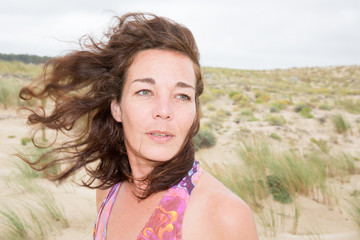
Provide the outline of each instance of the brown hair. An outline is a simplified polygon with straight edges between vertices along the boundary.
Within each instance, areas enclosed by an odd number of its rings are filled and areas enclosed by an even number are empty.
[[[199,128],[199,97],[203,90],[203,83],[200,69],[198,49],[194,37],[189,29],[171,20],[151,14],[131,13],[115,18],[117,24],[107,32],[102,40],[97,42],[90,35],[82,39],[82,50],[74,51],[64,56],[51,59],[45,65],[41,79],[43,87],[39,88],[40,84],[23,88],[20,92],[20,98],[27,100],[34,98],[42,99],[49,98],[54,101],[54,107],[50,114],[45,114],[45,110],[41,111],[28,110],[32,111],[28,118],[28,124],[40,124],[46,128],[68,133],[79,125],[83,125],[81,133],[72,139],[49,152],[58,158],[49,163],[43,164],[40,158],[37,162],[29,162],[25,157],[21,157],[36,170],[44,170],[58,163],[66,163],[68,167],[57,175],[49,178],[60,182],[80,169],[85,168],[89,177],[86,181],[82,181],[82,185],[91,188],[97,188],[106,189],[121,181],[132,179],[131,170],[125,148],[123,128],[121,123],[116,122],[111,115],[110,104],[113,99],[120,100],[128,69],[132,62],[137,52],[148,49],[165,49],[179,52],[187,56],[193,61],[196,78],[196,103],[197,111],[196,118],[180,151],[169,161],[158,163],[144,180],[150,183],[144,194],[139,198],[145,198],[153,193],[167,189],[181,180],[191,168],[194,160],[195,150],[191,139],[197,132]],[[92,186],[96,179],[100,180],[100,185]],[[94,169],[88,166],[94,162],[98,162]],[[32,139],[36,145],[35,140],[33,135]]]

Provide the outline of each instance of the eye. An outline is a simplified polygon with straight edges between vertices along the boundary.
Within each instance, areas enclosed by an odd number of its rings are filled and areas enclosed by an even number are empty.
[[[175,97],[181,100],[188,101],[192,100],[191,99],[188,95],[185,94],[180,94]]]
[[[144,89],[144,90],[137,91],[136,93],[137,95],[146,96],[150,96],[152,94],[150,90],[148,90]]]

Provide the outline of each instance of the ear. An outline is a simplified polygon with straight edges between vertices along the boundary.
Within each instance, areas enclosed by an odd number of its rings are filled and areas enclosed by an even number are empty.
[[[121,111],[119,103],[114,99],[113,99],[111,103],[111,112],[114,119],[118,122],[122,122],[121,113]]]

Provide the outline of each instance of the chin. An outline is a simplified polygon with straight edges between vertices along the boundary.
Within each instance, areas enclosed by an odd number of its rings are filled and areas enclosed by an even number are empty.
[[[178,151],[178,149],[175,151],[169,151],[169,149],[159,149],[157,150],[153,149],[150,151],[148,151],[141,153],[145,158],[150,160],[153,161],[160,162],[164,162],[169,160],[175,156]]]

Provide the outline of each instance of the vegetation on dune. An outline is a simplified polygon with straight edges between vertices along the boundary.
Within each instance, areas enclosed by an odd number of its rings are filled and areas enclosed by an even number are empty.
[[[2,230],[0,234],[0,239],[18,240],[23,239],[45,239],[56,230],[60,230],[69,226],[68,220],[61,205],[56,200],[52,192],[41,185],[35,179],[43,176],[41,173],[37,172],[18,159],[12,158],[17,169],[8,176],[2,176],[2,179],[6,186],[11,188],[16,192],[15,196],[19,195],[24,196],[23,201],[18,201],[15,199],[12,201],[0,202],[0,229]],[[42,151],[34,147],[31,151],[36,155],[41,155],[35,151]]]
[[[347,133],[348,130],[351,129],[351,125],[349,123],[341,114],[337,114],[332,117],[332,121],[334,125],[337,132],[341,134],[346,133]]]
[[[18,95],[21,88],[25,85],[29,83],[28,80],[32,79],[41,73],[42,66],[38,65],[31,64],[27,64],[20,62],[11,62],[0,60],[0,108],[6,109],[9,107],[18,107],[24,105],[24,101],[21,100]],[[34,104],[31,100],[30,102],[25,104]]]
[[[198,150],[204,148],[209,148],[215,146],[216,142],[216,137],[212,131],[208,128],[204,127],[206,128],[200,128],[199,132],[197,134],[193,139],[194,144],[197,151]]]
[[[286,124],[286,120],[283,116],[279,115],[267,115],[265,119],[265,121],[266,121],[272,126],[284,126],[282,125]]]
[[[2,60],[0,60],[0,77],[2,78],[6,78],[8,77],[26,79],[28,80],[40,74],[42,70],[42,65],[28,64],[23,63],[18,61],[10,62]]]
[[[359,174],[358,160],[350,154],[345,152],[334,151],[333,145],[340,145],[335,132],[345,135],[345,141],[352,142],[346,138],[349,131],[353,136],[352,127],[353,123],[346,119],[344,114],[337,114],[332,117],[331,111],[345,111],[350,114],[360,114],[360,66],[343,66],[345,67],[279,69],[273,70],[244,70],[213,68],[204,68],[206,89],[218,88],[222,86],[228,99],[234,107],[229,118],[220,118],[216,116],[217,109],[213,103],[209,119],[203,124],[217,131],[224,128],[226,122],[222,119],[231,119],[234,123],[239,124],[239,132],[240,140],[233,141],[239,156],[239,162],[217,163],[206,165],[207,169],[229,188],[247,202],[255,212],[260,221],[263,234],[275,237],[279,230],[284,232],[284,223],[292,219],[292,228],[285,230],[293,233],[297,232],[302,207],[298,201],[299,195],[311,198],[332,208],[339,203],[339,199],[344,196],[338,196],[332,182],[347,183],[352,174]],[[322,124],[315,127],[326,134],[329,138],[315,137],[311,136],[306,129],[295,128],[296,137],[286,137],[287,133],[294,131],[291,127],[293,120],[283,113],[295,110],[301,122],[309,121],[309,124]],[[359,217],[357,200],[351,200],[352,219],[356,223]],[[267,133],[267,138],[258,133],[266,121],[272,132]],[[307,146],[297,148],[298,138],[304,138],[307,136]],[[259,122],[258,129],[253,130],[248,123],[254,119]],[[280,144],[288,149],[276,151],[272,144]],[[283,209],[287,204],[292,206],[292,213]],[[360,132],[360,120],[355,123],[358,135]],[[329,131],[327,127],[333,127],[334,132]],[[259,120],[254,115],[262,116]],[[307,120],[313,118],[318,121]],[[280,134],[279,130],[286,134]]]
[[[26,54],[4,54],[0,53],[0,59],[13,62],[15,61],[20,62],[27,64],[42,64],[51,59],[51,57],[43,56],[32,55]]]
[[[338,201],[338,197],[334,194],[328,179],[335,178],[341,181],[347,181],[349,175],[354,174],[359,172],[354,163],[354,158],[345,153],[329,154],[329,151],[318,151],[315,149],[310,149],[305,152],[300,152],[293,150],[275,151],[273,145],[260,136],[252,138],[240,139],[241,144],[236,148],[241,162],[227,163],[223,164],[217,163],[207,166],[207,170],[209,171],[234,192],[247,202],[256,213],[263,218],[264,224],[268,225],[270,220],[265,218],[264,214],[269,214],[267,207],[269,197],[283,204],[293,204],[294,208],[293,217],[293,227],[292,231],[296,232],[297,224],[300,213],[299,207],[296,199],[300,195],[309,197],[330,206],[336,205]],[[282,214],[273,210],[272,214]]]
[[[348,205],[347,207],[347,211],[350,216],[355,224],[359,232],[360,230],[360,195],[359,193],[357,194],[352,194],[351,199],[350,197],[347,201]]]

